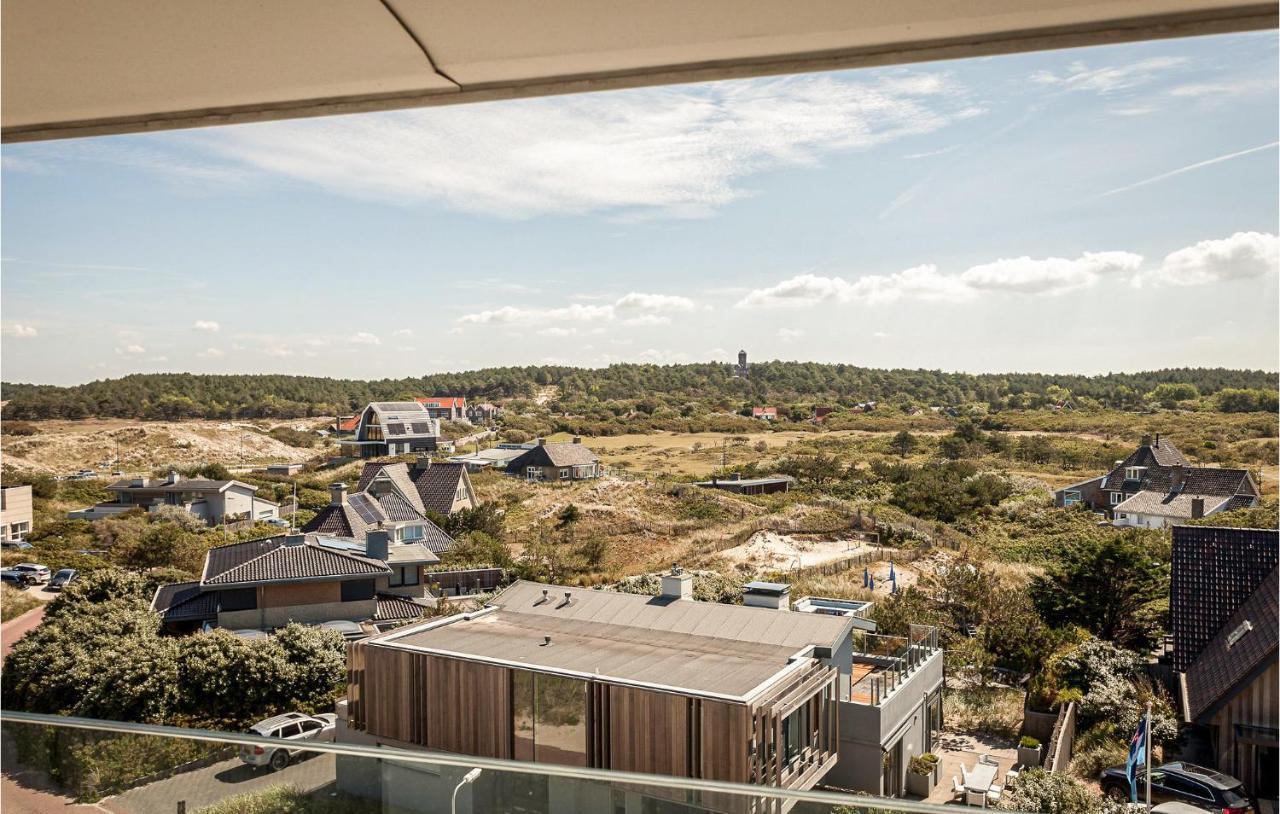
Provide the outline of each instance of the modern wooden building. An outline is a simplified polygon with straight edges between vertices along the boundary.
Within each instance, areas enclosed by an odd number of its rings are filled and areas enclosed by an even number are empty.
[[[849,685],[838,664],[847,665],[852,623],[848,618],[692,601],[692,576],[677,571],[664,577],[664,592],[658,597],[521,582],[514,583],[480,611],[409,626],[351,645],[346,726],[340,729],[340,739],[450,751],[472,755],[793,788],[812,788],[837,761],[840,687]],[[741,800],[689,800],[682,791],[668,801],[713,810],[740,811]],[[473,804],[475,812],[502,806],[500,790],[478,787]],[[344,775],[340,767],[339,784],[358,792],[363,779]],[[553,810],[573,811],[576,803],[560,799]]]

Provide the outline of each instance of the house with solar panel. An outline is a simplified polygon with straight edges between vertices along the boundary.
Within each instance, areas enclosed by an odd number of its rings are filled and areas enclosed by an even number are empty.
[[[417,401],[400,402],[371,402],[360,414],[354,437],[338,439],[338,443],[343,455],[356,458],[366,458],[415,453],[428,453],[437,450],[440,434],[439,420],[434,418],[426,405]]]
[[[215,547],[207,552],[200,580],[162,585],[155,592],[151,605],[169,632],[189,632],[220,627],[232,630],[271,630],[294,622],[335,627],[352,637],[367,635],[407,620],[418,619],[435,604],[421,591],[424,570],[440,563],[439,557],[424,542],[395,542],[391,531],[373,529],[362,542],[320,534],[287,534]]]

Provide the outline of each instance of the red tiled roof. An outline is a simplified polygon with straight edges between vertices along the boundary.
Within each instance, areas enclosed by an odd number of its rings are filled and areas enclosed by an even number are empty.
[[[465,408],[466,404],[466,397],[456,396],[450,397],[421,397],[414,399],[419,403],[433,407],[450,408]]]
[[[346,432],[353,432],[358,428],[360,415],[356,415],[344,418],[339,418],[337,425],[339,431]]]
[[[757,417],[767,415],[777,416],[777,407],[752,407],[752,413],[753,417]]]

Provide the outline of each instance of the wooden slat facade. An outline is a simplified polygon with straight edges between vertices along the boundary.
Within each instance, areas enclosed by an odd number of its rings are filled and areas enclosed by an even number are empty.
[[[838,742],[835,670],[815,660],[750,703],[713,700],[675,692],[620,685],[600,680],[586,681],[584,740],[588,767],[772,786],[809,787],[835,763]],[[513,668],[356,642],[349,647],[348,715],[351,725],[375,737],[464,754],[511,759],[514,753]],[[804,736],[809,746],[788,766],[784,756],[783,719],[805,705],[811,730]],[[713,807],[723,811],[740,809],[728,800]]]

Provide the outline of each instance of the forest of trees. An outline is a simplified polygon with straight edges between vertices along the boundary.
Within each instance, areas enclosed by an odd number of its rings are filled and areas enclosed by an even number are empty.
[[[847,365],[776,361],[753,364],[750,379],[733,378],[731,365],[715,363],[672,365],[618,364],[598,369],[557,366],[505,367],[401,379],[357,380],[285,375],[136,374],[69,387],[4,382],[5,420],[74,419],[96,416],[171,420],[186,418],[290,418],[348,413],[373,400],[391,400],[431,394],[461,394],[475,401],[532,396],[538,387],[558,385],[561,400],[718,401],[721,406],[799,400],[849,404],[865,400],[951,406],[980,401],[998,408],[1035,408],[1068,395],[1118,409],[1131,409],[1181,396],[1208,397],[1227,391],[1229,405],[1275,404],[1276,374],[1262,371],[1190,368],[1093,376],[1024,373],[970,374],[925,370],[880,370]]]

